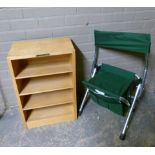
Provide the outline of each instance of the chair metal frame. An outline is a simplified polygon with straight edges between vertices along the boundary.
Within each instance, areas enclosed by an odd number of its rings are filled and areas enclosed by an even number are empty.
[[[148,64],[149,54],[145,54],[145,62],[144,67],[143,74],[140,78],[136,73],[135,77],[138,79],[142,79],[140,83],[136,86],[136,90],[134,95],[133,98],[132,102],[129,104],[131,105],[127,115],[126,122],[125,120],[124,126],[120,135],[120,139],[123,140],[125,139],[128,127],[134,110],[136,107],[138,101],[142,95],[142,92],[143,94],[146,79],[148,70]],[[99,47],[96,47],[95,45],[95,50],[93,63],[91,71],[91,77],[92,79],[95,75],[97,71],[98,61]],[[87,88],[82,101],[81,105],[79,109],[79,115],[81,115],[85,104],[87,99],[89,95],[89,89]]]

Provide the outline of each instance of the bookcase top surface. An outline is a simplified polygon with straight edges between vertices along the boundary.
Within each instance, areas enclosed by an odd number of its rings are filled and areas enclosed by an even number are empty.
[[[30,40],[22,41],[18,41],[13,43],[10,50],[9,51],[7,59],[8,58],[17,59],[30,58],[38,56],[55,55],[64,54],[68,54],[74,52],[75,50],[72,43],[70,38],[47,38],[45,39]]]

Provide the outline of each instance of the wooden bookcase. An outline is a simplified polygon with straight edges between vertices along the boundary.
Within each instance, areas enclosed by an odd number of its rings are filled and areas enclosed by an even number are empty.
[[[24,127],[31,128],[49,124],[57,123],[66,121],[77,120],[76,90],[76,86],[75,55],[75,50],[70,39],[68,38],[58,38],[54,39],[45,39],[26,41],[21,41],[13,43],[7,58],[8,64],[17,98],[22,120]]]

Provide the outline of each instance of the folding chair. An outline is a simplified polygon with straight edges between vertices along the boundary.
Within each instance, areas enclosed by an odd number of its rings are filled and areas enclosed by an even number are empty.
[[[151,41],[150,34],[139,33],[119,32],[94,31],[95,41],[95,50],[94,59],[91,72],[91,79],[83,81],[84,84],[87,88],[82,102],[79,111],[79,115],[81,115],[84,105],[89,94],[94,101],[103,106],[116,113],[124,116],[128,109],[128,114],[122,131],[120,135],[120,139],[123,140],[125,139],[128,126],[130,120],[134,110],[137,104],[137,102],[141,96],[144,89],[145,82],[147,74],[148,66],[148,59],[150,51]],[[113,66],[106,64],[98,65],[98,54],[100,48],[111,49],[117,50],[122,52],[141,53],[145,59],[145,62],[143,74],[141,77],[135,73]]]

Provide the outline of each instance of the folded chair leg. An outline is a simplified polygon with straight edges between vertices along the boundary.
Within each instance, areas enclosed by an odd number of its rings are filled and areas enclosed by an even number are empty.
[[[86,89],[86,91],[83,99],[79,110],[79,116],[82,114],[83,108],[85,104],[87,98],[89,94],[89,89]],[[91,77],[94,77],[97,70],[94,66],[93,71],[91,75]]]
[[[132,113],[135,107],[137,99],[138,99],[138,95],[141,88],[141,84],[139,84],[136,91],[134,98],[132,102],[132,104],[127,117],[124,127],[120,135],[120,139],[123,140],[124,140],[126,136],[126,132],[128,127],[129,122],[131,118]]]
[[[88,96],[89,90],[87,88],[83,99],[79,110],[79,116],[82,114],[83,108],[85,104],[86,100]]]

